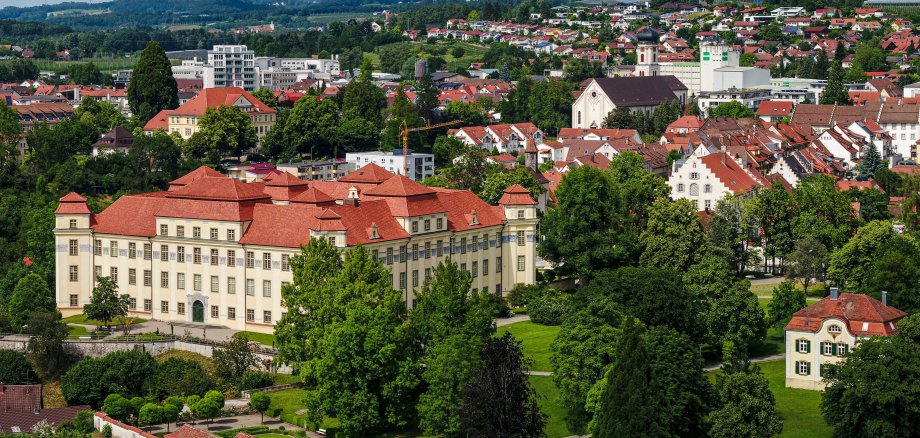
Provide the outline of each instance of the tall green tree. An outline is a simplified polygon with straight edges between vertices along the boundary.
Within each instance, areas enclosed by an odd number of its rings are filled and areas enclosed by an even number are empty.
[[[544,190],[542,185],[537,181],[532,171],[523,166],[516,166],[515,168],[502,172],[495,172],[490,174],[486,177],[479,195],[481,199],[492,205],[496,205],[501,198],[504,190],[515,184],[519,184],[528,189],[532,198],[536,201]]]
[[[439,104],[438,96],[440,95],[440,91],[430,75],[427,71],[420,80],[416,81],[415,88],[416,97],[415,104],[417,105],[419,114],[430,124]]]
[[[808,235],[812,235],[817,238],[830,250],[841,247],[853,233],[858,225],[858,221],[852,210],[847,194],[838,190],[835,179],[826,175],[811,175],[801,179],[794,189],[790,200],[794,207],[792,223],[792,234],[795,239],[801,239]]]
[[[574,99],[571,86],[567,82],[559,80],[547,80],[534,85],[527,109],[530,120],[548,136],[555,136],[561,128],[569,127],[571,122],[571,109]]]
[[[477,365],[473,370],[473,379],[461,392],[462,402],[460,413],[461,430],[465,437],[505,437],[538,438],[545,437],[544,426],[546,422],[546,415],[540,411],[536,392],[530,385],[526,369],[529,361],[525,358],[521,343],[507,332],[500,338],[487,339],[480,349]]]
[[[278,100],[272,90],[266,87],[262,87],[252,92],[252,96],[271,108],[278,108]]]
[[[651,359],[642,338],[643,329],[631,318],[627,318],[623,327],[623,332],[618,343],[613,363],[606,376],[607,385],[603,392],[593,423],[592,436],[600,438],[610,437],[645,436],[663,437],[668,436],[669,422],[667,415],[670,409],[667,399],[661,391],[657,377],[651,368]]]
[[[332,99],[319,100],[315,97],[305,96],[298,100],[294,107],[290,112],[280,133],[286,147],[285,156],[292,156],[310,154],[311,159],[321,156],[334,156],[337,140],[336,136],[339,122],[339,110]]]
[[[365,120],[378,132],[382,129],[384,124],[382,111],[386,106],[386,98],[382,90],[371,82],[371,76],[372,68],[369,60],[365,59],[361,67],[361,73],[357,79],[350,82],[343,90],[342,113],[343,120],[358,118]]]
[[[704,361],[698,344],[686,335],[667,327],[652,327],[642,336],[650,358],[652,371],[656,379],[659,389],[667,400],[670,435],[682,437],[695,436],[705,436],[706,424],[706,416],[715,404],[715,396],[711,383],[703,371]]]
[[[804,294],[808,293],[809,286],[815,281],[823,281],[824,277],[824,273],[827,266],[827,249],[819,240],[812,236],[806,236],[796,242],[794,251],[787,256],[786,261],[786,278],[797,281],[803,285]]]
[[[755,113],[750,109],[744,106],[741,102],[735,101],[722,103],[714,107],[710,107],[708,111],[709,117],[747,118],[755,116]]]
[[[64,349],[64,340],[69,332],[67,324],[62,321],[60,313],[56,312],[31,312],[28,317],[28,326],[26,332],[31,336],[27,345],[26,350],[40,377],[44,379],[50,379],[57,378],[64,370],[69,360],[68,356]]]
[[[858,347],[847,353],[842,361],[824,365],[826,387],[822,397],[821,408],[824,418],[835,430],[834,437],[891,437],[912,436],[920,426],[920,349],[920,317],[915,314],[906,317],[898,323],[899,333],[893,336],[877,336],[861,341]]]
[[[583,165],[567,174],[555,191],[557,202],[555,207],[549,208],[541,220],[541,229],[545,237],[537,248],[541,256],[554,262],[561,274],[575,275],[586,279],[591,277],[597,270],[630,264],[632,253],[625,248],[635,245],[626,241],[629,236],[624,236],[624,209],[617,189],[608,172]]]
[[[221,105],[222,106],[208,108],[198,123],[199,130],[193,134],[186,144],[188,154],[196,158],[202,158],[212,164],[216,164],[225,157],[240,157],[257,146],[257,137],[250,116],[235,106]]]
[[[852,105],[852,101],[849,96],[847,89],[843,82],[843,76],[844,76],[840,62],[834,61],[832,64],[828,79],[827,85],[823,91],[819,101],[820,104]]]
[[[717,253],[726,259],[736,273],[742,273],[750,261],[755,257],[748,248],[749,224],[743,218],[741,211],[742,201],[729,197],[718,200],[705,232],[708,249]]]
[[[768,312],[768,326],[784,327],[789,321],[795,312],[807,306],[805,293],[797,289],[792,282],[785,281],[773,289],[772,298],[768,304],[767,308]]]
[[[760,232],[760,239],[764,254],[763,258],[765,271],[768,260],[773,260],[775,265],[776,258],[782,258],[793,250],[793,241],[792,223],[794,215],[793,203],[789,195],[782,186],[778,185],[761,190],[753,200],[742,204],[742,210],[745,221],[752,223]]]
[[[51,291],[45,279],[34,273],[30,273],[18,281],[7,304],[13,327],[19,330],[27,323],[32,312],[56,312],[56,303]]]
[[[417,334],[423,354],[422,361],[426,366],[422,376],[427,384],[427,390],[419,397],[418,408],[421,428],[429,435],[454,435],[460,432],[461,426],[460,410],[461,402],[461,390],[471,381],[473,368],[478,365],[475,356],[470,355],[470,351],[478,351],[494,331],[486,293],[471,288],[472,278],[468,272],[460,270],[456,263],[448,261],[437,266],[432,276],[416,294],[417,301],[409,321],[410,328]]]
[[[114,105],[108,102],[95,100],[89,97],[85,97],[74,112],[74,116],[95,125],[100,132],[107,132],[117,126],[124,126],[127,121],[120,109]]]
[[[418,108],[408,98],[404,91],[403,87],[399,87],[392,105],[388,111],[382,143],[382,147],[388,150],[399,149],[401,150],[403,146],[403,139],[400,134],[404,126],[409,129],[423,126],[424,123],[420,116]],[[407,141],[409,150],[419,151],[423,145],[422,136],[417,133],[409,133]]]
[[[96,284],[91,296],[90,302],[84,306],[84,313],[88,318],[103,322],[105,326],[109,327],[111,321],[119,317],[127,316],[127,312],[130,307],[130,297],[127,293],[119,295],[117,285],[110,277],[98,277]]]
[[[744,372],[728,373],[718,377],[716,387],[722,406],[713,412],[710,419],[712,425],[708,436],[718,438],[768,438],[780,434],[783,429],[783,423],[776,409],[775,397],[768,387],[768,381],[756,367]]]
[[[880,300],[882,291],[888,292],[888,304],[910,314],[920,311],[920,254],[917,250],[917,245],[909,243],[902,239],[897,237],[881,245],[876,251],[867,276],[864,277],[860,292],[866,293]]]
[[[873,221],[858,229],[857,233],[840,249],[832,253],[827,273],[828,278],[850,290],[857,290],[863,287],[869,275],[879,249],[890,241],[896,239],[902,245],[913,248],[918,248],[916,240],[906,235],[897,235],[890,221]]]
[[[259,363],[254,351],[255,345],[249,341],[244,337],[237,338],[233,337],[220,348],[214,350],[213,357],[217,376],[225,382],[234,385],[238,385],[241,377],[250,369]]]
[[[645,266],[670,266],[682,273],[698,259],[698,250],[703,246],[703,233],[695,205],[687,199],[680,199],[673,201],[662,198],[654,203],[650,209],[647,226],[640,237],[640,243],[645,247],[640,258],[640,263]]]
[[[388,271],[361,246],[347,252],[343,259],[336,248],[323,239],[311,239],[299,255],[292,258],[293,282],[282,289],[282,298],[289,308],[303,308],[303,312],[287,312],[277,324],[276,336],[280,344],[279,357],[296,368],[305,382],[316,383],[316,394],[307,400],[312,420],[319,421],[324,414],[338,416],[344,432],[350,435],[361,435],[389,426],[401,427],[407,423],[415,410],[419,370],[416,362],[419,351],[415,348],[406,323],[406,312],[401,293],[392,289]]]
[[[132,77],[128,87],[128,102],[132,112],[143,125],[163,109],[175,109],[179,106],[177,85],[172,73],[171,64],[164,51],[157,42],[150,41],[141,53],[134,67]]]
[[[870,142],[867,149],[863,154],[858,169],[860,178],[871,178],[879,169],[887,167],[874,143]]]
[[[761,309],[756,295],[750,291],[750,283],[744,280],[735,282],[732,286],[722,297],[711,303],[711,307],[706,314],[706,320],[711,344],[720,345],[728,341],[732,342],[741,352],[747,352],[749,347],[764,339],[767,329],[765,312]]]

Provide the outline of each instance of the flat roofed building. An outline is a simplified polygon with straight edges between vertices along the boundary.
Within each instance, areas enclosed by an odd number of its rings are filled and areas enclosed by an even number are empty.
[[[497,206],[488,205],[470,191],[429,188],[371,164],[336,181],[305,181],[285,172],[258,183],[242,183],[204,166],[172,182],[168,191],[123,196],[99,214],[91,214],[84,198],[73,192],[62,198],[56,212],[56,305],[64,315],[80,314],[89,301],[96,277],[109,276],[131,300],[130,314],[158,320],[219,325],[239,330],[270,332],[286,310],[282,304],[280,289],[293,280],[290,261],[310,239],[325,239],[345,252],[361,244],[391,272],[393,288],[402,291],[408,306],[414,306],[415,292],[440,262],[450,259],[472,274],[473,287],[499,294],[519,283],[531,284],[535,281],[537,204],[519,184],[506,189]]]

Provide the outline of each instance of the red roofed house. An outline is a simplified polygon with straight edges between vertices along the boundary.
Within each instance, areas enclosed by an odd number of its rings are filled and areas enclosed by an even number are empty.
[[[512,186],[493,207],[469,191],[426,187],[403,176],[391,173],[374,164],[370,164],[335,181],[305,181],[286,173],[246,184],[204,166],[170,183],[169,191],[124,195],[99,214],[91,213],[84,198],[73,192],[61,198],[56,213],[56,306],[65,315],[81,314],[91,295],[94,275],[110,276],[131,300],[129,314],[157,320],[226,326],[234,329],[271,333],[286,309],[282,303],[281,287],[293,281],[290,260],[311,239],[321,239],[346,252],[361,245],[392,273],[392,286],[402,292],[408,306],[414,306],[414,292],[441,262],[449,258],[472,275],[472,287],[500,294],[519,283],[532,284],[535,280],[537,207],[533,199]]]
[[[709,152],[704,146],[700,146],[687,159],[675,162],[675,167],[667,182],[671,188],[672,198],[676,199],[683,198],[688,199],[696,204],[698,210],[714,209],[718,201],[724,198],[727,193],[738,197],[752,194],[762,186],[767,185],[767,181],[757,172],[749,170],[735,160],[732,154],[725,152]]]
[[[792,101],[762,101],[756,113],[762,120],[769,122],[775,122],[785,117],[791,117],[794,105]]]
[[[830,295],[811,305],[796,312],[785,328],[786,360],[786,387],[819,390],[824,388],[822,381],[824,364],[839,362],[841,356],[856,347],[858,341],[873,336],[890,336],[897,333],[897,323],[907,313],[887,305],[887,295],[883,293],[881,302],[867,295],[851,293],[838,293],[837,288],[831,288]]]
[[[260,141],[269,130],[274,126],[277,110],[269,107],[241,88],[237,87],[225,87],[221,88],[205,88],[196,96],[175,110],[162,110],[144,126],[144,131],[149,133],[157,129],[164,129],[170,133],[177,132],[184,140],[190,138],[198,129],[198,122],[209,108],[217,108],[224,105],[237,107],[250,116],[252,124]]]

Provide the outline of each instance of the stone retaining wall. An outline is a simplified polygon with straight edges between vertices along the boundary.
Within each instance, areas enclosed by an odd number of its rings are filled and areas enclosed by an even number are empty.
[[[116,351],[133,350],[142,350],[154,356],[173,350],[189,351],[208,357],[213,357],[214,346],[194,343],[177,340],[145,341],[118,342],[83,340],[66,340],[65,345],[65,351],[77,356],[96,357],[101,357]],[[28,341],[20,336],[10,337],[14,339],[0,339],[0,349],[24,351]],[[262,353],[255,353],[260,362],[265,359],[274,359],[273,355]],[[284,373],[291,373],[291,368],[285,364],[278,367],[277,372]]]

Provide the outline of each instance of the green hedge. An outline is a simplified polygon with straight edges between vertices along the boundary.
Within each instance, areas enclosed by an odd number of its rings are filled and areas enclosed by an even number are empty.
[[[251,435],[256,435],[262,433],[267,433],[271,431],[268,426],[261,425],[259,426],[254,426],[236,429],[227,430],[227,431],[214,432],[214,434],[222,438],[233,438],[237,434],[241,432]]]

